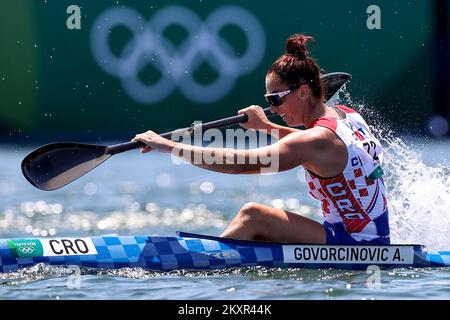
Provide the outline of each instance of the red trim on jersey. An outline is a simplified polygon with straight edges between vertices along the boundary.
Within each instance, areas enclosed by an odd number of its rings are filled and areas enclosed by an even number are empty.
[[[312,128],[316,126],[320,126],[325,127],[333,131],[336,131],[337,125],[337,120],[336,118],[324,117],[320,117],[313,121],[308,127],[308,129]]]
[[[366,209],[367,212],[371,212],[373,208],[375,201],[378,197],[379,191],[379,186],[378,181],[376,187],[374,194],[374,195],[371,201]]]
[[[320,117],[313,121],[308,127],[308,129],[312,128],[316,126],[320,126],[328,128],[334,131],[336,131],[337,123],[337,119],[332,117]],[[335,107],[347,113],[357,113],[356,111],[346,106],[342,105],[339,105]]]
[[[311,190],[309,193],[309,194],[316,199],[321,201],[321,199],[320,199],[315,195],[314,194]]]
[[[342,105],[339,105],[335,107],[338,108],[346,113],[357,113],[356,111],[346,106]]]
[[[384,213],[387,207],[387,200],[385,196],[383,195],[382,194],[383,200],[383,211]]]

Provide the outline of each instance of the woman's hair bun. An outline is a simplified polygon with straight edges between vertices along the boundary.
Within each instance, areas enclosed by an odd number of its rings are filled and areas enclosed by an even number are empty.
[[[297,57],[302,60],[306,59],[310,53],[308,52],[306,44],[315,41],[313,37],[302,34],[294,34],[287,39],[286,46],[286,54],[293,55]]]

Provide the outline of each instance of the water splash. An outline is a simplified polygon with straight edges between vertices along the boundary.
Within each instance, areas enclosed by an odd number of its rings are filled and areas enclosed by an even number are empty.
[[[19,270],[14,272],[0,273],[0,285],[5,286],[18,286],[37,281],[46,279],[55,278],[66,277],[70,276],[74,274],[74,270],[65,266],[51,266],[40,263],[31,267],[25,268]],[[88,274],[87,267],[83,274]],[[92,271],[89,273],[92,274]]]
[[[412,148],[407,142],[405,137],[399,136],[398,130],[394,130],[394,125],[384,118],[373,108],[364,103],[351,98],[348,92],[344,90],[340,97],[340,102],[347,105],[361,113],[368,123],[372,131],[383,145],[385,152],[384,164],[385,178],[388,194],[391,235],[391,243],[418,243],[423,244],[434,250],[444,250],[450,248],[450,211],[450,171],[443,162],[433,165],[425,165],[423,154],[417,151],[417,145]],[[431,142],[426,138],[414,139],[415,143],[424,144]]]

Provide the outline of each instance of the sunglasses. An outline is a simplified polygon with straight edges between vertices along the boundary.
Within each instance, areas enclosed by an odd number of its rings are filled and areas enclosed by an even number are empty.
[[[266,101],[271,105],[275,107],[276,107],[280,106],[283,102],[283,98],[290,93],[294,91],[299,88],[302,84],[298,85],[296,85],[292,87],[285,91],[275,93],[265,94],[264,96]]]

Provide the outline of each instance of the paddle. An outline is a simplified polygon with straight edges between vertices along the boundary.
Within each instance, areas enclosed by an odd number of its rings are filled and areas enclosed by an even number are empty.
[[[145,145],[140,142],[128,142],[110,146],[93,145],[76,143],[54,143],[43,146],[35,150],[25,157],[21,165],[24,176],[32,185],[42,190],[49,191],[57,189],[66,185],[82,176],[96,167],[113,155],[126,151],[135,149]],[[240,123],[246,122],[249,118],[245,115],[234,116],[173,131],[161,134],[164,137],[170,139],[173,133],[181,136],[186,133],[191,133],[198,130],[206,130],[214,128],[221,128]],[[326,74],[321,76],[326,92],[325,96],[327,101],[351,78],[350,74],[337,72]],[[267,116],[273,116],[270,111],[270,107],[263,110]]]

